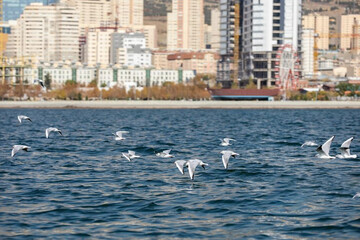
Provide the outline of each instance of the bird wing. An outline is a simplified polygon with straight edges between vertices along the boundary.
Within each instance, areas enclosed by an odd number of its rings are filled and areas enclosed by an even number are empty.
[[[131,160],[129,156],[129,154],[123,153],[122,154],[128,161],[132,161]]]
[[[225,152],[222,156],[222,161],[225,169],[227,169],[229,160],[232,155],[230,152]]]
[[[135,156],[135,151],[129,150],[128,149],[128,154],[131,156]]]
[[[39,83],[43,89],[44,87],[45,89],[45,86],[42,80],[39,79]]]
[[[350,148],[350,145],[352,141],[354,138],[355,137],[352,137],[350,138],[343,142],[343,143],[340,148]]]
[[[49,133],[53,130],[51,128],[47,128],[45,131],[46,137],[47,139],[49,137]]]
[[[63,135],[61,131],[57,129],[57,131],[62,137]]]
[[[115,133],[118,137],[122,138],[122,134],[127,133],[129,132],[127,131],[118,131]]]
[[[340,147],[340,149],[339,149],[341,153],[341,155],[345,157],[346,156],[350,156],[351,155],[350,152],[350,148],[344,148]]]
[[[22,121],[22,116],[20,115],[19,114],[18,119],[20,123],[22,122],[21,119]]]
[[[163,153],[168,154],[170,154],[171,150],[171,149],[167,150],[164,150]]]
[[[11,157],[13,157],[18,151],[23,150],[27,152],[30,147],[31,149],[31,147],[24,145],[14,145],[12,150]]]
[[[174,162],[176,163],[175,164],[181,173],[184,174],[184,166],[186,163],[186,161],[184,160],[178,160]]]
[[[188,169],[190,177],[193,181],[194,178],[194,175],[196,167],[200,164],[201,161],[196,159],[192,160],[189,160],[186,165],[188,166]]]
[[[11,157],[13,157],[20,149],[20,145],[14,145],[11,153]]]
[[[324,155],[325,154],[327,156],[329,156],[330,147],[332,142],[335,137],[336,136],[332,136],[331,138],[327,140],[324,144],[318,147],[317,151],[321,154],[320,150],[319,152],[318,150],[320,149]]]

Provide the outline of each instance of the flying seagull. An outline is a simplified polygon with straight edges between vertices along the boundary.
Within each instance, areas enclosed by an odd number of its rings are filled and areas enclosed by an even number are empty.
[[[174,162],[177,167],[182,174],[184,174],[184,167],[187,161],[183,160],[178,160]]]
[[[223,146],[227,146],[231,145],[230,142],[231,141],[236,141],[236,140],[229,138],[223,138],[225,139],[220,139],[221,143],[220,145]]]
[[[40,86],[44,89],[45,88],[44,81],[40,79],[38,79],[39,85],[42,85]]]
[[[355,138],[353,137],[352,137],[348,139],[341,145],[340,150],[341,154],[340,155],[336,155],[336,157],[341,158],[357,158],[357,155],[351,155],[350,152],[350,145],[352,141]]]
[[[360,193],[356,193],[352,198],[354,199],[355,198],[360,198]]]
[[[53,127],[50,127],[46,129],[45,132],[46,138],[49,138],[49,134],[52,132],[57,132],[62,136],[63,136],[62,132],[58,129]]]
[[[228,167],[228,165],[230,157],[234,157],[235,158],[237,156],[239,156],[239,154],[229,150],[225,150],[220,152],[222,155],[222,161],[225,169],[229,168]]]
[[[174,156],[170,154],[171,150],[170,148],[169,150],[165,150],[162,152],[156,154],[156,156],[158,156],[164,158],[170,158],[174,157]]]
[[[329,159],[335,159],[335,157],[329,155],[330,147],[332,142],[335,137],[336,136],[332,136],[331,138],[327,140],[324,144],[319,146],[316,150],[318,154],[316,156],[320,158]]]
[[[125,139],[122,135],[126,133],[128,133],[128,131],[118,131],[115,133],[112,134],[116,136],[115,137],[114,139],[117,141],[121,140],[125,140]]]
[[[122,153],[122,156],[126,158],[128,161],[131,161],[131,159],[138,158],[141,156],[137,156],[134,151],[128,150],[128,153]]]
[[[317,144],[315,142],[311,141],[307,141],[301,145],[301,147],[308,146],[317,146]]]
[[[23,150],[27,152],[31,147],[24,145],[14,145],[11,153],[11,157],[14,157],[17,152],[21,150]]]
[[[22,120],[27,120],[31,122],[33,121],[28,117],[24,115],[19,115],[18,118],[19,122],[22,123]]]
[[[209,165],[205,163],[198,159],[190,159],[192,160],[188,160],[185,165],[186,167],[187,165],[188,169],[191,180],[194,180],[194,176],[196,167],[199,165],[205,169],[206,168],[204,167]]]

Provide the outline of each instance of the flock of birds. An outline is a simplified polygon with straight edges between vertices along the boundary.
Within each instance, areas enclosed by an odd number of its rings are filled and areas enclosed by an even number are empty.
[[[337,158],[346,159],[353,159],[357,158],[357,154],[350,154],[350,147],[351,143],[355,137],[352,137],[343,142],[339,149],[340,150],[340,154],[333,156],[330,155],[330,148],[335,136],[333,136],[320,146],[312,141],[307,141],[300,147],[309,146],[318,146],[316,150],[316,157],[326,159],[333,159]],[[196,168],[200,166],[205,169],[208,164],[198,159],[191,159],[189,160],[178,160],[174,162],[179,171],[184,175],[185,174],[184,170],[186,166],[188,169],[190,179],[194,181],[195,172]],[[236,158],[234,157],[239,156],[239,154],[230,150],[224,150],[220,152],[222,155],[222,160],[224,168],[228,170],[229,161],[231,157]],[[14,145],[11,153],[11,157],[13,157],[21,150],[25,151],[27,152],[31,147],[24,145]],[[141,156],[136,155],[135,151],[130,150],[126,153],[122,153],[122,157],[123,157],[129,161],[136,158],[138,158]],[[128,131],[117,131],[114,135],[114,140],[118,141],[122,141],[126,139],[123,135],[129,133]],[[156,156],[163,158],[172,158],[175,156],[171,154],[170,155],[171,149],[165,150],[156,154]],[[50,127],[45,130],[45,137],[49,138],[51,132],[58,132],[62,137],[62,131],[54,127]],[[221,141],[220,145],[226,147],[231,145],[231,141],[237,141],[230,138],[223,138],[225,139],[220,139]],[[24,115],[19,115],[17,120],[21,123],[25,120],[32,122],[30,118]],[[353,197],[354,198],[360,197],[360,193],[356,193]]]
[[[209,165],[198,159],[191,159],[187,161],[183,160],[178,160],[174,162],[180,172],[184,175],[184,168],[187,167],[189,174],[191,180],[194,180],[195,172],[198,165],[204,168]],[[225,169],[229,168],[228,167],[229,161],[231,157],[235,158],[235,157],[240,155],[230,150],[224,150],[220,152],[222,155],[222,161]],[[24,145],[14,145],[11,153],[11,157],[14,157],[18,152],[22,150],[27,152],[31,147]],[[136,155],[135,151],[130,150],[126,153],[122,153],[122,157],[123,157],[129,161],[136,158],[138,158],[141,156]],[[116,141],[121,141],[127,139],[123,135],[128,133],[128,131],[118,131],[113,134]],[[170,148],[169,150],[165,150],[156,154],[156,156],[163,158],[172,158],[175,156],[170,154],[171,150]],[[45,130],[45,137],[49,138],[51,132],[58,132],[62,137],[62,131],[54,127],[50,127]],[[227,146],[231,145],[230,141],[236,141],[233,139],[228,138],[221,139],[221,146]],[[17,120],[21,123],[25,120],[32,121],[28,116],[23,115],[19,115]]]

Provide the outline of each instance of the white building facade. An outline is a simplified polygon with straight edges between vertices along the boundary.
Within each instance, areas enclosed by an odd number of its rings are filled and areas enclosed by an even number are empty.
[[[54,61],[60,61],[64,60],[77,61],[79,53],[79,24],[78,13],[76,8],[65,5],[56,5],[44,6],[40,3],[34,3],[26,7],[22,15],[12,27],[13,30],[9,38],[10,43],[5,54],[9,57],[13,57],[30,56],[39,60],[47,62]]]

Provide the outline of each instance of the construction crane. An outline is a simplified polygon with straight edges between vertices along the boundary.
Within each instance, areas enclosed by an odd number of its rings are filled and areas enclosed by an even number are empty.
[[[326,33],[328,34],[320,33],[321,34],[315,33],[313,37],[314,37],[314,49],[313,53],[314,67],[314,74],[317,74],[318,70],[318,60],[319,56],[318,49],[319,51],[318,44],[318,39],[329,38],[327,39],[336,38],[340,38],[338,39],[345,38],[350,38],[348,39],[353,40],[354,43],[358,43],[360,39],[360,33],[351,33],[347,34],[341,33]],[[359,51],[360,50],[360,46],[359,45],[353,44],[352,48],[350,49]]]
[[[240,4],[238,0],[236,1],[235,2],[235,15],[234,38],[234,54],[233,59],[234,63],[233,82],[235,86],[238,86],[238,82],[239,62],[239,49],[240,25]]]

